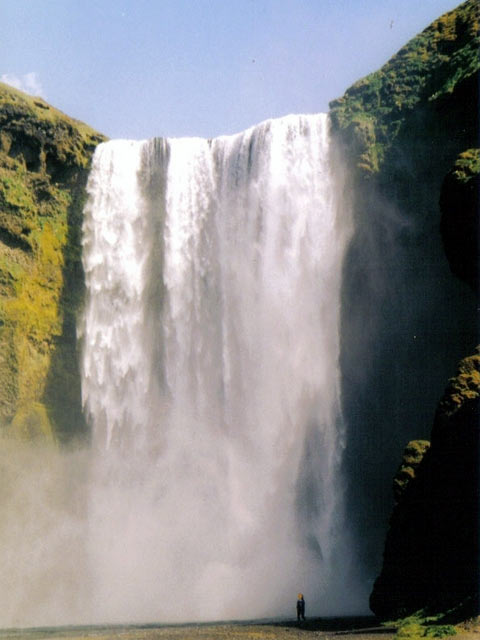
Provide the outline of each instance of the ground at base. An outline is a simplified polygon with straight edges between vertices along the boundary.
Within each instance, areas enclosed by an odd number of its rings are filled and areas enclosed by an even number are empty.
[[[0,630],[0,640],[112,640],[116,639],[127,640],[289,640],[315,638],[332,639],[336,636],[353,635],[360,640],[392,640],[396,630],[378,626],[373,617],[361,617],[359,618],[311,618],[299,624],[295,619],[272,621],[240,621],[211,623],[163,625],[157,624],[114,625],[19,629],[8,629]]]
[[[323,640],[341,640],[342,636],[354,636],[356,640],[394,640],[396,628],[380,626],[373,617],[350,618],[312,618],[298,624],[296,620],[270,621],[226,622],[212,623],[164,625],[157,624],[115,625],[19,629],[8,629],[0,630],[0,640],[178,640],[289,640],[321,638]],[[476,625],[471,628],[460,629],[454,640],[480,640],[480,628]]]

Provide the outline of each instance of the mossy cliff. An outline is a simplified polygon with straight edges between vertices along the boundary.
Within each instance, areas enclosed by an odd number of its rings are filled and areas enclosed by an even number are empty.
[[[38,435],[66,439],[73,433],[80,434],[85,430],[81,409],[76,338],[76,317],[83,293],[83,273],[81,263],[80,233],[84,190],[91,156],[96,146],[104,138],[89,127],[64,115],[39,98],[33,98],[4,84],[0,84],[0,425],[23,437],[30,438]]]
[[[408,443],[403,454],[402,462],[395,476],[393,483],[394,498],[395,504],[399,503],[411,481],[416,477],[417,470],[424,457],[426,452],[430,447],[430,442],[423,440],[417,440]]]
[[[406,443],[420,438],[429,441],[434,412],[446,384],[461,359],[474,352],[478,339],[477,296],[478,245],[478,80],[479,60],[478,2],[469,0],[437,20],[409,42],[379,70],[356,83],[331,105],[332,130],[341,147],[351,178],[346,196],[352,203],[355,228],[344,266],[341,340],[341,359],[343,411],[347,426],[345,477],[354,479],[347,488],[347,508],[353,528],[357,528],[361,559],[373,580],[382,568],[378,550],[382,548],[391,505],[391,477]],[[414,469],[407,464],[395,482],[399,492]],[[460,459],[453,456],[449,464],[460,465]],[[432,448],[424,457],[436,455],[432,439]],[[438,536],[431,530],[432,541]]]
[[[411,163],[417,155],[416,166],[435,165],[437,160],[432,153],[438,151],[438,138],[443,139],[452,154],[466,141],[465,149],[472,140],[477,144],[477,115],[474,108],[478,99],[479,44],[478,3],[474,0],[468,0],[456,9],[442,16],[406,45],[378,71],[357,82],[341,97],[330,104],[334,128],[342,134],[351,152],[354,165],[363,178],[378,176],[382,182],[398,173],[401,180],[402,169]],[[411,158],[398,157],[398,149],[404,139],[415,139],[416,143],[410,153]],[[462,119],[452,122],[454,113]],[[445,150],[439,155],[446,156]],[[455,136],[450,135],[455,128]]]
[[[402,464],[394,481],[394,490],[397,501],[391,519],[385,547],[383,569],[374,586],[370,601],[372,610],[381,618],[397,618],[422,609],[433,612],[453,610],[457,618],[478,615],[478,600],[480,583],[479,550],[479,467],[478,463],[480,380],[480,356],[478,352],[462,360],[456,376],[451,379],[437,410],[432,433],[432,442],[429,448],[422,443],[410,443],[405,452]],[[412,446],[418,449],[415,472],[410,475],[408,482],[404,483],[404,468],[409,466]],[[400,495],[397,490],[399,480],[404,484]]]

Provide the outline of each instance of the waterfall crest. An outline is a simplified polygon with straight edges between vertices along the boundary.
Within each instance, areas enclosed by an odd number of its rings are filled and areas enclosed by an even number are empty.
[[[242,133],[213,139],[156,139],[142,142],[114,141],[98,146],[89,180],[84,226],[84,262],[88,297],[82,326],[83,342],[82,384],[84,405],[92,430],[93,457],[88,506],[88,546],[94,615],[102,619],[167,620],[249,618],[290,614],[298,590],[310,595],[311,612],[323,613],[338,580],[342,517],[340,465],[343,437],[339,398],[339,316],[342,257],[351,228],[348,213],[341,206],[332,165],[327,115],[293,116],[267,121]]]

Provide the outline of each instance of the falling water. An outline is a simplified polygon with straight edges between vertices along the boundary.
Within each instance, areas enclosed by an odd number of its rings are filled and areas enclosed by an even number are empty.
[[[249,618],[290,614],[298,591],[306,592],[309,611],[325,612],[339,586],[342,518],[340,464],[343,434],[339,405],[339,302],[342,258],[349,231],[349,216],[341,209],[332,168],[327,115],[293,116],[267,121],[238,135],[206,140],[197,138],[107,142],[97,148],[89,181],[84,227],[84,262],[88,296],[83,323],[83,400],[92,429],[93,458],[89,482],[87,548],[92,618],[105,620],[168,620]]]

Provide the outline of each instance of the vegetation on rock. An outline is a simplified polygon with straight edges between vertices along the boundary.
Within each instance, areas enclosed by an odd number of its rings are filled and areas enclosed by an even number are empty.
[[[330,104],[334,128],[345,133],[349,143],[349,148],[355,150],[356,166],[365,175],[378,173],[396,139],[404,130],[410,115],[415,118],[415,109],[427,103],[436,103],[441,106],[464,83],[468,84],[480,68],[480,59],[478,53],[480,42],[478,16],[478,5],[476,0],[469,0],[454,10],[442,16],[406,45],[382,68],[357,82],[341,97]]]
[[[417,469],[430,445],[429,441],[421,440],[409,442],[404,452],[402,462],[396,474],[393,483],[394,497],[396,504],[400,501],[402,496],[411,480],[415,478]]]
[[[478,401],[480,393],[480,347],[477,347],[476,353],[460,362],[456,377],[451,378],[445,394],[439,405],[437,412],[436,428],[442,428],[444,422],[448,423],[451,418],[465,407],[466,403]]]
[[[378,517],[378,505],[387,504],[380,464],[395,465],[405,441],[429,437],[433,410],[457,362],[473,351],[478,339],[477,298],[455,275],[468,282],[475,292],[478,287],[478,241],[479,39],[478,1],[468,0],[434,22],[399,51],[380,70],[360,80],[330,105],[332,131],[345,150],[344,159],[352,175],[350,190],[356,227],[344,267],[341,360],[343,382],[343,413],[349,426],[345,462],[362,481],[349,487],[348,505],[356,510],[360,544],[365,544],[365,564],[373,567],[376,541],[372,525]],[[385,548],[383,568],[372,593],[371,608],[382,617],[402,616],[427,606],[457,606],[462,601],[479,606],[471,568],[478,565],[478,549],[470,536],[477,530],[477,507],[472,493],[478,478],[478,458],[477,361],[475,356],[462,360],[462,372],[454,380],[437,413],[429,450],[417,451],[419,463],[414,466],[405,459],[395,480],[395,505]],[[378,446],[384,455],[376,468]],[[366,542],[362,532],[368,529],[371,533]]]
[[[87,126],[66,116],[39,98],[33,98],[0,83],[0,416],[0,422],[14,433],[33,438],[34,433],[52,439],[54,432],[61,439],[85,429],[81,415],[75,320],[83,292],[80,241],[81,215],[85,182],[93,150],[104,138]]]
[[[454,608],[453,618],[460,619],[478,614],[480,581],[479,558],[480,509],[478,502],[478,490],[480,479],[478,466],[480,423],[480,352],[461,360],[456,376],[450,380],[437,411],[432,432],[432,442],[418,464],[415,475],[404,489],[394,509],[386,542],[382,572],[376,582],[370,600],[372,610],[382,618],[405,616],[424,608],[431,612],[443,612]]]
[[[428,615],[424,610],[420,610],[412,615],[387,624],[397,628],[396,637],[405,639],[428,638],[441,638],[453,636],[457,634],[457,629],[452,624],[442,624],[440,620],[442,616],[436,615]]]
[[[480,262],[478,231],[480,227],[479,195],[480,191],[480,149],[475,148],[466,150],[459,154],[443,183],[440,201],[440,206],[442,211],[441,232],[446,255],[453,273],[465,281],[478,293],[479,266]]]

